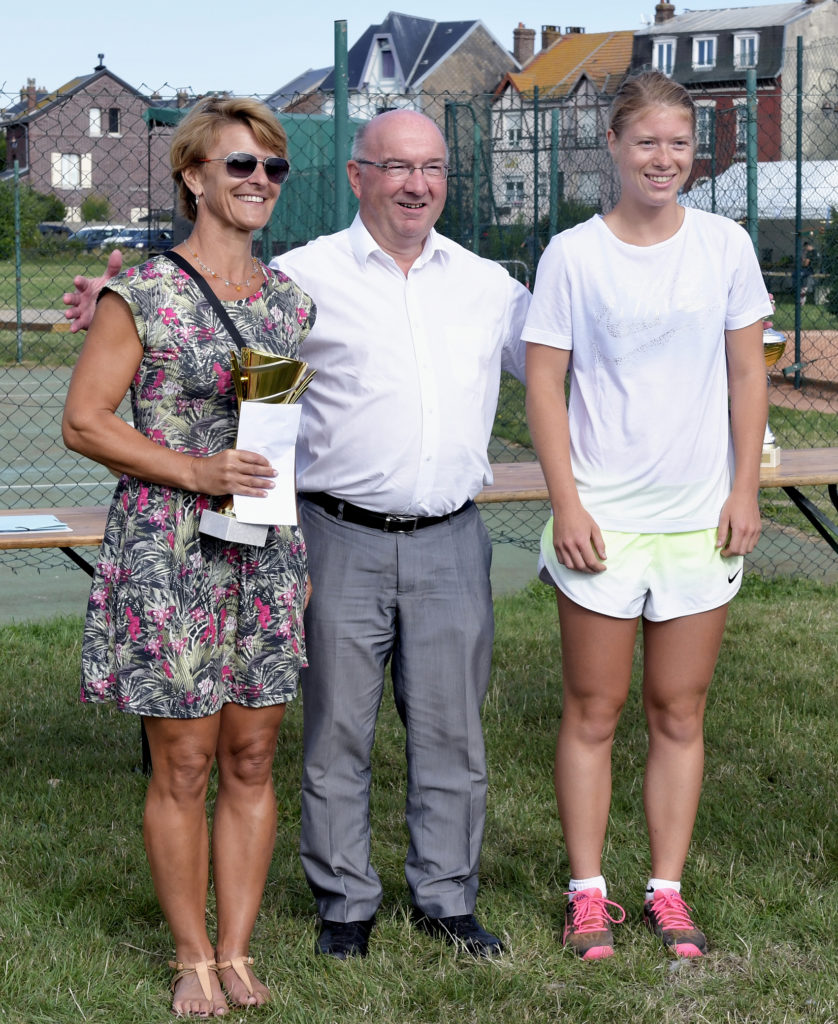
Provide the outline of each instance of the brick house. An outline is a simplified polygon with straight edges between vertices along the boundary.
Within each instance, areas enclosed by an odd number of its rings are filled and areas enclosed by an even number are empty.
[[[33,79],[22,92],[20,102],[3,112],[0,128],[6,133],[8,163],[17,158],[22,181],[38,192],[55,195],[65,203],[68,224],[81,222],[81,204],[90,195],[102,196],[109,201],[112,221],[125,224],[136,223],[151,210],[172,210],[173,191],[168,169],[168,140],[151,133],[143,115],[149,104],[148,99],[99,63],[91,74],[80,76],[50,93],[37,90]]]

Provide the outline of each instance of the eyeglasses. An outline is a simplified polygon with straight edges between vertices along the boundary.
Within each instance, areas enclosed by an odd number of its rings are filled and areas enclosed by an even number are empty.
[[[217,158],[201,158],[196,162],[224,162],[229,175],[234,178],[244,180],[250,177],[255,171],[259,164],[263,165],[265,174],[269,181],[275,184],[281,184],[286,181],[290,172],[290,164],[285,158],[273,156],[261,159],[251,154],[240,152],[233,152],[225,157]]]
[[[362,159],[356,159],[354,163],[373,166],[383,170],[388,177],[395,180],[405,181],[416,171],[420,171],[427,180],[445,180],[448,175],[449,165],[444,163],[431,163],[426,165],[416,166],[398,162],[378,162]]]

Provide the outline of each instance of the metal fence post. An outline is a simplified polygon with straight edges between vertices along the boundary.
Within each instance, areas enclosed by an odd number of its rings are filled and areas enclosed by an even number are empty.
[[[19,364],[23,361],[22,324],[22,271],[20,201],[20,185],[19,162],[16,156],[13,163],[14,198],[14,241],[15,263],[16,315],[16,359]]]
[[[334,220],[334,230],[338,231],[348,226],[348,181],[346,171],[346,164],[349,158],[348,137],[348,67],[347,26],[346,20],[339,20],[334,22],[335,80],[334,103],[335,207]]]
[[[558,232],[558,172],[559,132],[559,107],[554,107],[551,111],[551,139],[549,181],[550,189],[549,234],[551,238]]]
[[[747,211],[748,229],[757,257],[759,256],[758,241],[758,167],[756,69],[751,67],[746,73],[747,107]]]
[[[533,274],[537,268],[539,243],[538,234],[539,209],[539,88],[536,84],[533,90],[533,158],[534,162],[533,175],[533,221],[532,244],[532,254]]]
[[[802,327],[801,298],[802,225],[802,162],[803,140],[803,39],[798,35],[796,55],[796,132],[795,185],[795,267],[793,276],[794,286],[794,316],[795,356],[794,388],[801,388],[801,331]]]
[[[475,117],[473,128],[473,154],[472,195],[472,250],[479,255],[480,229],[479,191],[480,181],[480,163],[479,158],[481,150],[481,131],[479,123]]]

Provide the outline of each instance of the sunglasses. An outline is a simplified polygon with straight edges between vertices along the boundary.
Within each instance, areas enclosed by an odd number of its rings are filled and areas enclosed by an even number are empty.
[[[265,174],[269,181],[275,184],[281,184],[286,181],[290,172],[290,163],[284,158],[274,156],[260,159],[250,154],[242,152],[234,152],[222,158],[202,158],[196,162],[225,162],[227,173],[234,178],[244,180],[250,177],[255,171],[259,164],[263,165]]]

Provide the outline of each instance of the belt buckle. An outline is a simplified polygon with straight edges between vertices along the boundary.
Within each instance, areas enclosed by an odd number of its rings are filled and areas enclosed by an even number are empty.
[[[419,520],[418,517],[409,517],[390,514],[385,514],[385,532],[415,533],[417,529]],[[413,524],[407,528],[399,529],[399,525],[404,526],[407,524]]]

